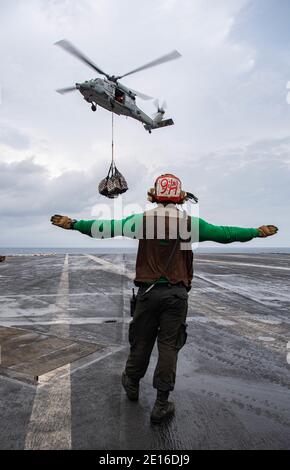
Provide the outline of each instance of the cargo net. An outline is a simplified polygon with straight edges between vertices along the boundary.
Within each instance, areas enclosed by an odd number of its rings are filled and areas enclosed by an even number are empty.
[[[99,185],[99,192],[100,194],[109,198],[115,198],[128,190],[128,186],[126,181],[123,175],[119,171],[115,165],[114,161],[112,161],[107,177],[102,180]]]
[[[100,183],[98,188],[100,194],[106,197],[111,198],[117,198],[121,194],[128,190],[128,186],[124,176],[120,173],[115,164],[114,157],[114,114],[112,111],[112,141],[111,146],[112,144],[111,164],[106,178],[102,179]]]

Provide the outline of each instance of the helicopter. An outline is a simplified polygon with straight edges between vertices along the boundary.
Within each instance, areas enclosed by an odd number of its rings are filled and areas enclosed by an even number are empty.
[[[86,56],[70,42],[66,38],[54,43],[89,66],[99,74],[106,78],[95,78],[81,83],[77,83],[73,86],[55,90],[59,93],[63,94],[78,90],[86,101],[91,104],[92,111],[96,111],[98,105],[107,110],[119,115],[130,117],[141,122],[146,130],[150,133],[154,129],[169,126],[174,124],[172,118],[164,119],[166,105],[165,101],[160,107],[158,100],[154,101],[157,111],[153,118],[150,117],[139,108],[136,104],[136,96],[144,100],[151,100],[153,98],[123,85],[119,80],[127,76],[138,72],[181,57],[181,54],[175,50],[129,72],[120,76],[109,75],[106,73]]]

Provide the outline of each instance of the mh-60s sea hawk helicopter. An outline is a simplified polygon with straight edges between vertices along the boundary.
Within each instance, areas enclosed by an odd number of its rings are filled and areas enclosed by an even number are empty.
[[[121,76],[110,76],[101,69],[72,44],[66,40],[59,40],[56,44],[89,66],[100,74],[107,78],[97,78],[80,83],[76,83],[75,86],[55,90],[62,94],[73,91],[79,90],[87,102],[91,103],[91,107],[92,111],[96,111],[98,105],[119,115],[124,115],[137,120],[143,123],[145,129],[151,133],[152,129],[173,125],[174,123],[172,119],[163,119],[165,112],[165,103],[160,107],[157,99],[154,103],[157,107],[157,112],[153,119],[144,113],[136,104],[136,96],[145,100],[154,98],[128,88],[118,81],[124,77],[148,68],[179,58],[181,54],[175,50],[155,60],[133,70]]]

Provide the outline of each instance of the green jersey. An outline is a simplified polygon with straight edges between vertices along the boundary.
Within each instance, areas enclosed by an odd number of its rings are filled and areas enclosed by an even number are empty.
[[[124,236],[130,238],[139,238],[136,234],[143,221],[144,214],[137,214],[135,215],[131,215],[122,219],[90,220],[80,220],[74,223],[73,229],[92,237],[101,239],[110,238],[117,236]],[[211,224],[202,219],[195,217],[191,217],[192,226],[197,228],[198,237],[194,240],[200,242],[211,241],[225,244],[235,242],[247,242],[254,238],[259,236],[259,230],[255,228],[244,228],[232,226],[220,226]]]

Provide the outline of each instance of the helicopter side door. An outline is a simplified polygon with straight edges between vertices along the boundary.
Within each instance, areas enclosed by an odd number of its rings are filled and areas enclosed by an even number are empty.
[[[115,94],[114,98],[119,104],[124,105],[125,103],[126,97],[125,92],[121,90],[121,89],[116,86],[115,89]]]

